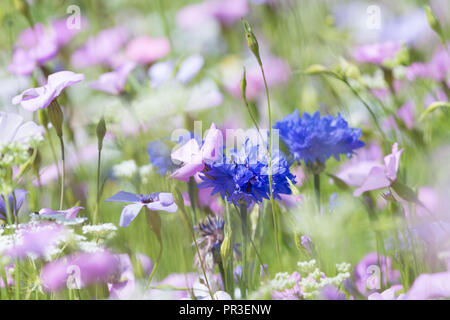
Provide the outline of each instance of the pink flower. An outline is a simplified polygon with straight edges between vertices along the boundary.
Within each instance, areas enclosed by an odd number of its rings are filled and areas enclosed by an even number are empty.
[[[234,23],[234,22],[247,15],[249,8],[247,0],[206,0],[206,1],[186,6],[179,11],[176,18],[178,25],[184,28],[191,28],[200,25],[209,19],[214,19],[218,21],[222,24],[228,26]]]
[[[429,274],[421,274],[414,282],[412,286],[406,295],[407,300],[423,300],[427,299],[448,298],[450,297],[450,272],[446,271],[448,272],[444,272]]]
[[[83,80],[85,75],[79,74],[69,71],[61,71],[50,75],[49,75],[47,84],[41,87],[28,89],[11,99],[13,104],[21,104],[22,107],[30,111],[47,108],[53,100],[59,96],[64,89]]]
[[[130,62],[123,65],[115,71],[102,74],[98,80],[94,81],[89,84],[90,87],[96,90],[102,91],[113,95],[117,95],[123,92],[128,76],[135,67],[135,63]]]
[[[153,38],[146,36],[140,36],[135,38],[128,43],[126,47],[126,51],[129,58],[133,61],[144,64],[149,64],[166,56],[167,56],[170,51],[170,42],[165,38]]]
[[[118,257],[106,251],[93,253],[78,253],[67,256],[51,262],[44,266],[41,272],[41,282],[43,287],[46,291],[53,292],[58,291],[66,287],[69,283],[77,288],[82,288],[91,284],[100,283],[106,283],[112,277],[120,272],[119,268],[120,266]],[[69,275],[74,282],[68,281]]]
[[[399,165],[400,157],[403,151],[403,149],[398,150],[398,144],[395,142],[392,148],[392,153],[384,157],[384,165],[376,165],[372,167],[368,175],[364,180],[361,186],[354,191],[353,195],[356,197],[367,191],[390,187],[397,177],[397,173]]]
[[[85,68],[91,66],[100,64],[103,65],[110,66],[119,51],[128,38],[128,33],[123,27],[114,27],[116,28],[106,29],[102,31],[97,35],[88,39],[84,46],[75,51],[72,55],[71,60],[71,64],[76,68]]]
[[[397,53],[401,48],[401,44],[393,42],[386,42],[382,43],[376,43],[364,45],[359,47],[355,49],[353,53],[353,57],[358,61],[364,63],[370,63],[380,65],[382,65],[385,60],[393,59]]]
[[[208,133],[202,146],[200,147],[198,143],[195,139],[191,139],[181,147],[172,153],[171,156],[172,160],[178,161],[184,164],[181,168],[172,173],[171,178],[181,180],[187,182],[189,178],[204,169],[205,161],[213,161],[219,159],[219,155],[223,144],[221,131],[217,129],[214,123],[213,123],[210,128]]]
[[[54,210],[47,208],[43,208],[39,211],[39,215],[44,216],[46,216],[50,217],[56,215],[64,215],[66,219],[74,219],[77,215],[79,211],[80,210],[84,209],[84,207],[78,206],[77,207],[73,207],[65,210]]]
[[[381,293],[375,292],[368,296],[368,300],[401,300],[405,299],[405,294],[402,294],[396,295],[397,292],[403,289],[402,285],[394,285],[387,289],[385,290]]]

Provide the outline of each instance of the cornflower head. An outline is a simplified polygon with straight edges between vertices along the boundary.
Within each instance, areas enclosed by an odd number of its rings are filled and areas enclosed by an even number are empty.
[[[267,150],[264,146],[252,142],[251,139],[247,138],[239,151],[235,149],[229,150],[229,156],[224,155],[221,161],[215,161],[206,165],[200,177],[203,181],[197,186],[200,188],[212,188],[211,194],[219,193],[223,199],[239,206],[242,202],[249,206],[255,203],[260,203],[265,199],[269,199],[270,192],[269,185]],[[289,172],[289,163],[281,152],[274,152],[272,156],[272,182],[274,198],[280,199],[280,194],[291,194],[288,179],[295,184],[295,176]]]
[[[216,261],[217,261],[217,257],[220,257],[220,248],[222,243],[224,239],[224,227],[225,223],[222,217],[209,215],[198,223],[194,228],[197,232],[199,236],[196,240],[199,247],[199,252],[195,255],[194,262],[194,266],[201,267],[200,260],[198,255],[199,253],[206,269],[212,270]]]
[[[335,117],[328,115],[321,117],[318,111],[311,115],[305,112],[301,118],[297,109],[294,112],[275,124],[274,128],[279,130],[280,137],[288,148],[294,160],[299,161],[303,160],[305,164],[317,162],[323,163],[332,156],[339,161],[341,153],[350,158],[355,150],[366,145],[359,139],[361,136],[361,129],[350,128],[346,120],[339,114]]]

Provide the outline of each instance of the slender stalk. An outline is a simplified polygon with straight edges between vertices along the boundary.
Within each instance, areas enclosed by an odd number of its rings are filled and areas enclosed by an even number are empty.
[[[64,193],[65,175],[65,152],[64,143],[62,135],[59,137],[61,148],[62,167],[61,176],[61,182],[60,199],[59,210],[62,210],[63,206],[64,197]]]
[[[15,259],[15,288],[14,292],[16,300],[20,300],[20,263],[19,258]],[[12,214],[11,208],[9,204],[8,197],[3,195],[2,195],[5,205],[8,222],[9,225],[12,225],[12,218],[13,212]],[[13,244],[15,247],[15,241],[16,241],[15,237],[13,237]],[[7,286],[7,282],[5,282],[5,286]]]
[[[100,198],[100,179],[101,159],[101,149],[99,149],[98,152],[97,172],[97,189],[96,202],[96,206],[93,219],[93,223],[96,224],[98,223],[98,217]]]
[[[320,174],[314,174],[314,189],[317,206],[319,214],[320,214],[320,208],[321,205],[320,200]]]
[[[162,256],[163,246],[161,241],[160,246],[160,250],[156,261],[154,265],[151,273],[148,279],[145,289],[147,291],[150,284],[158,267],[160,260]]]
[[[264,70],[263,65],[259,58],[258,61],[261,71],[264,83],[266,96],[268,107],[269,134],[268,162],[269,185],[270,189],[270,198],[272,209],[273,218],[275,233],[275,237],[276,249],[279,265],[281,269],[281,260],[279,238],[278,211],[273,195],[272,172],[272,123],[270,101],[269,92]]]
[[[246,295],[248,283],[247,251],[248,235],[248,219],[247,206],[246,202],[240,203],[240,209],[242,237],[243,244],[242,245],[242,257],[243,263],[242,270],[241,293],[242,298],[246,298]]]
[[[46,126],[44,126],[44,130],[48,138],[49,145],[51,150],[52,156],[55,162],[56,170],[57,174],[57,178],[60,179],[60,172],[58,164],[58,160],[53,142],[50,132]]]

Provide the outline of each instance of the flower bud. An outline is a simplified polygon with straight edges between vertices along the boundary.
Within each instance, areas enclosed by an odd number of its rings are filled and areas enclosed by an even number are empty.
[[[62,131],[63,117],[62,109],[56,100],[53,100],[50,104],[48,108],[48,117],[50,121],[55,129],[58,136],[58,137],[62,137],[63,133]]]
[[[447,48],[445,37],[440,24],[434,13],[429,5],[425,5],[424,8],[425,10],[428,23],[432,29],[436,32],[444,46]]]
[[[103,141],[104,138],[106,133],[106,126],[104,118],[102,117],[99,121],[96,128],[96,132],[98,141],[98,150],[100,150],[102,149]]]
[[[247,83],[246,78],[246,70],[244,66],[243,71],[243,72],[241,80],[241,94],[244,101],[247,105],[246,92]]]
[[[255,56],[257,60],[260,65],[262,64],[260,57],[259,50],[259,45],[257,40],[253,33],[249,24],[247,21],[243,20],[243,22],[246,34],[247,43],[249,48]]]
[[[225,236],[220,248],[220,252],[222,259],[222,261],[226,263],[226,261],[230,258],[232,250],[231,235],[231,233]]]

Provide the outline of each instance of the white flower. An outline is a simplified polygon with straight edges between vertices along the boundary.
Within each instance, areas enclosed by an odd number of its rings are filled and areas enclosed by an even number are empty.
[[[103,239],[108,239],[112,238],[115,234],[115,231],[117,231],[117,227],[114,224],[110,223],[104,223],[106,224],[96,225],[86,225],[82,227],[82,230],[83,234],[91,234],[95,237]]]
[[[126,160],[117,165],[116,164],[113,168],[113,172],[114,176],[118,177],[131,178],[137,173],[137,166],[135,161],[133,160]]]
[[[0,143],[5,143],[18,142],[27,143],[31,140],[42,140],[43,128],[32,121],[30,121],[23,123],[23,117],[17,114],[13,113],[0,112]]]

